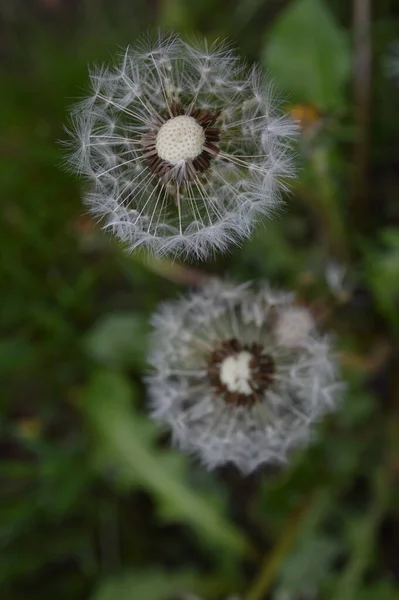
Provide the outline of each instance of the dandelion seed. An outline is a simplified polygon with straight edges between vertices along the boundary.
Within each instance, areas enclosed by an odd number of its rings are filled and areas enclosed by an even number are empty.
[[[285,187],[283,180],[293,176],[290,144],[296,129],[292,120],[278,111],[271,86],[256,68],[248,69],[224,43],[188,45],[177,36],[160,36],[155,44],[147,43],[125,52],[118,67],[91,72],[92,95],[73,109],[71,132],[75,148],[70,160],[71,167],[88,178],[92,187],[85,199],[89,209],[105,222],[104,226],[128,244],[130,250],[142,245],[157,255],[192,256],[203,259],[217,250],[223,250],[249,236],[259,215],[272,215],[281,203],[280,193]]]
[[[338,300],[347,301],[350,297],[353,290],[353,282],[350,281],[348,275],[348,270],[346,266],[335,261],[331,261],[326,266],[325,275],[326,282],[329,287],[331,292]]]
[[[153,317],[153,332],[149,360],[155,371],[147,378],[153,418],[171,430],[173,442],[181,449],[199,456],[206,467],[213,468],[231,461],[244,473],[250,472],[263,463],[283,463],[292,450],[309,442],[316,422],[327,412],[333,410],[343,386],[339,379],[329,340],[317,333],[312,317],[305,308],[296,306],[293,295],[274,291],[267,286],[256,292],[247,284],[237,286],[212,280],[196,292],[175,302],[165,303]]]
[[[275,329],[276,339],[280,345],[291,347],[299,346],[307,341],[310,333],[315,325],[313,318],[309,311],[305,308],[300,306],[293,306],[285,309],[284,308],[281,314],[277,319]]]

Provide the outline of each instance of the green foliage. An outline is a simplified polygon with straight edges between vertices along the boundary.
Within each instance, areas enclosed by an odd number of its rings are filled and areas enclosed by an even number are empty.
[[[359,600],[374,600],[378,598],[378,600],[397,600],[397,589],[395,585],[390,581],[386,580],[387,581],[380,581],[363,588],[356,593],[356,598]]]
[[[326,578],[333,568],[334,562],[340,555],[342,548],[339,538],[336,534],[329,534],[322,529],[323,521],[332,510],[331,499],[324,489],[311,500],[310,508],[299,529],[296,544],[285,560],[280,571],[279,584],[283,590],[292,594],[304,587],[320,589]]]
[[[276,82],[297,102],[307,102],[327,111],[345,107],[345,86],[348,81],[350,69],[350,56],[347,35],[338,25],[328,6],[324,0],[293,0],[274,25],[269,33],[264,55],[265,64]]]
[[[396,332],[399,333],[399,228],[389,228],[381,232],[380,236],[382,248],[375,248],[367,252],[367,258],[366,265],[368,282],[375,297],[379,308],[384,315],[389,321]]]
[[[138,368],[136,369],[144,368],[145,364],[147,324],[144,317],[133,313],[115,313],[117,314],[107,315],[102,318],[87,335],[84,341],[84,346],[89,356],[98,362],[111,368],[125,367]]]
[[[102,371],[93,375],[92,380],[82,394],[82,407],[99,436],[101,445],[109,448],[116,463],[122,467],[125,475],[132,479],[133,484],[139,484],[152,494],[159,503],[161,515],[166,520],[186,523],[195,528],[197,535],[221,546],[225,553],[241,553],[248,549],[244,538],[224,516],[222,511],[197,490],[191,490],[184,482],[185,478],[183,460],[179,455],[178,460],[169,460],[173,453],[152,449],[146,434],[153,429],[143,417],[135,413],[130,409],[131,388],[123,375],[111,372]]]
[[[91,600],[131,600],[134,598],[139,598],[143,600],[169,600],[186,591],[192,589],[198,584],[197,578],[191,573],[185,573],[181,571],[176,575],[167,571],[153,569],[146,571],[141,571],[115,576],[108,581],[102,583]]]

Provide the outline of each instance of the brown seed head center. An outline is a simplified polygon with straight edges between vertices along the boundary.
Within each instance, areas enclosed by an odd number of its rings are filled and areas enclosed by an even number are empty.
[[[272,357],[264,352],[262,347],[259,343],[243,344],[236,339],[231,339],[224,342],[215,350],[211,354],[208,361],[208,376],[211,384],[217,394],[221,395],[227,404],[239,406],[251,406],[261,400],[262,393],[273,383],[275,372],[275,364]]]
[[[219,152],[220,129],[214,126],[220,115],[220,111],[205,111],[190,108],[185,111],[180,104],[173,104],[169,107],[167,116],[156,114],[153,119],[150,131],[144,134],[141,139],[144,156],[151,172],[167,181],[174,181],[178,184],[185,183],[192,181],[197,177],[198,173],[202,173],[209,169],[212,160]],[[184,167],[175,171],[178,166]]]

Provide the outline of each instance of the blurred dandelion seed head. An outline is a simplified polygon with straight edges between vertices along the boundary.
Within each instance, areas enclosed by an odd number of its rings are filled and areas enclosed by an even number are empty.
[[[308,443],[312,436],[313,426],[324,414],[334,409],[343,386],[339,377],[329,339],[319,334],[307,309],[295,305],[294,295],[274,291],[266,284],[257,292],[247,284],[235,285],[214,280],[206,284],[202,289],[176,301],[163,304],[153,318],[153,330],[149,361],[153,367],[153,373],[147,377],[152,417],[171,431],[173,442],[181,449],[198,456],[209,469],[232,461],[244,474],[250,472],[263,463],[283,463],[294,448]]]
[[[130,249],[143,246],[158,255],[191,256],[203,259],[217,250],[223,250],[249,236],[259,215],[271,216],[279,207],[286,180],[294,175],[291,157],[291,143],[296,131],[294,121],[279,111],[272,86],[257,68],[248,68],[224,42],[186,44],[175,34],[127,49],[116,68],[101,68],[91,72],[91,90],[88,98],[73,108],[70,132],[73,148],[69,161],[72,168],[89,179],[91,188],[85,199],[90,211],[103,221],[105,227],[127,243]]]
[[[290,346],[294,347],[300,345],[307,340],[309,334],[315,325],[314,320],[309,310],[304,307],[298,306],[293,306],[283,311],[276,320],[275,334],[278,341],[282,346]]]

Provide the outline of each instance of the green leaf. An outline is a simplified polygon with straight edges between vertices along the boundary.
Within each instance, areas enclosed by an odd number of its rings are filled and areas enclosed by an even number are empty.
[[[398,596],[398,590],[394,583],[387,580],[380,580],[358,591],[356,596],[356,600],[397,600]]]
[[[330,573],[335,560],[342,549],[341,544],[337,537],[324,533],[322,526],[324,520],[331,510],[331,501],[330,491],[326,488],[319,490],[313,499],[309,509],[301,523],[297,538],[293,548],[283,562],[280,571],[280,586],[286,591],[294,593],[301,589],[305,585],[319,587],[325,577]]]
[[[144,315],[123,312],[107,315],[100,320],[86,337],[84,341],[84,346],[87,352],[94,360],[111,368],[127,368],[131,367],[139,369],[143,367],[145,363],[145,356],[147,325]]]
[[[188,572],[172,573],[157,569],[152,569],[147,571],[131,572],[125,573],[109,579],[102,583],[93,596],[92,600],[132,600],[136,598],[142,600],[168,600],[172,598],[180,597],[184,593],[194,588],[196,579],[194,574]]]
[[[34,364],[37,359],[34,350],[34,346],[22,338],[16,338],[12,339],[4,339],[0,341],[0,374],[16,371],[18,369],[23,369]]]
[[[38,507],[42,508],[48,515],[55,517],[63,517],[72,506],[76,505],[81,498],[86,493],[90,478],[90,474],[86,462],[82,453],[83,448],[78,448],[70,451],[66,448],[61,448],[40,462],[40,473],[41,477],[39,490],[38,488],[35,501]]]
[[[391,228],[384,230],[381,236],[384,249],[369,251],[366,260],[366,268],[369,284],[381,312],[398,331],[399,327],[399,228]]]
[[[281,572],[281,580],[283,589],[292,593],[300,589],[305,581],[307,585],[316,587],[322,584],[324,578],[331,572],[334,562],[342,549],[338,541],[324,536],[319,536],[315,535],[302,543],[295,553],[291,554],[284,562]]]
[[[170,456],[177,453],[152,449],[151,443],[151,430],[149,438],[144,432],[149,431],[148,421],[131,409],[132,390],[127,379],[120,373],[103,371],[95,373],[82,395],[82,407],[95,430],[103,447],[109,448],[117,463],[117,468],[123,470],[125,481],[129,476],[133,485],[139,484],[154,496],[163,516],[175,522],[183,522],[193,527],[200,536],[208,541],[223,547],[226,552],[241,553],[248,549],[246,541],[240,532],[226,519],[223,509],[203,495],[199,490],[191,490],[185,482],[187,474],[182,471],[183,461],[179,458],[171,461]]]
[[[296,0],[291,2],[273,27],[264,52],[265,62],[271,75],[284,91],[290,94],[296,102],[307,102],[327,111],[341,108],[344,103],[344,87],[348,80],[350,69],[350,56],[348,40],[346,35],[335,21],[333,16],[322,0]]]

